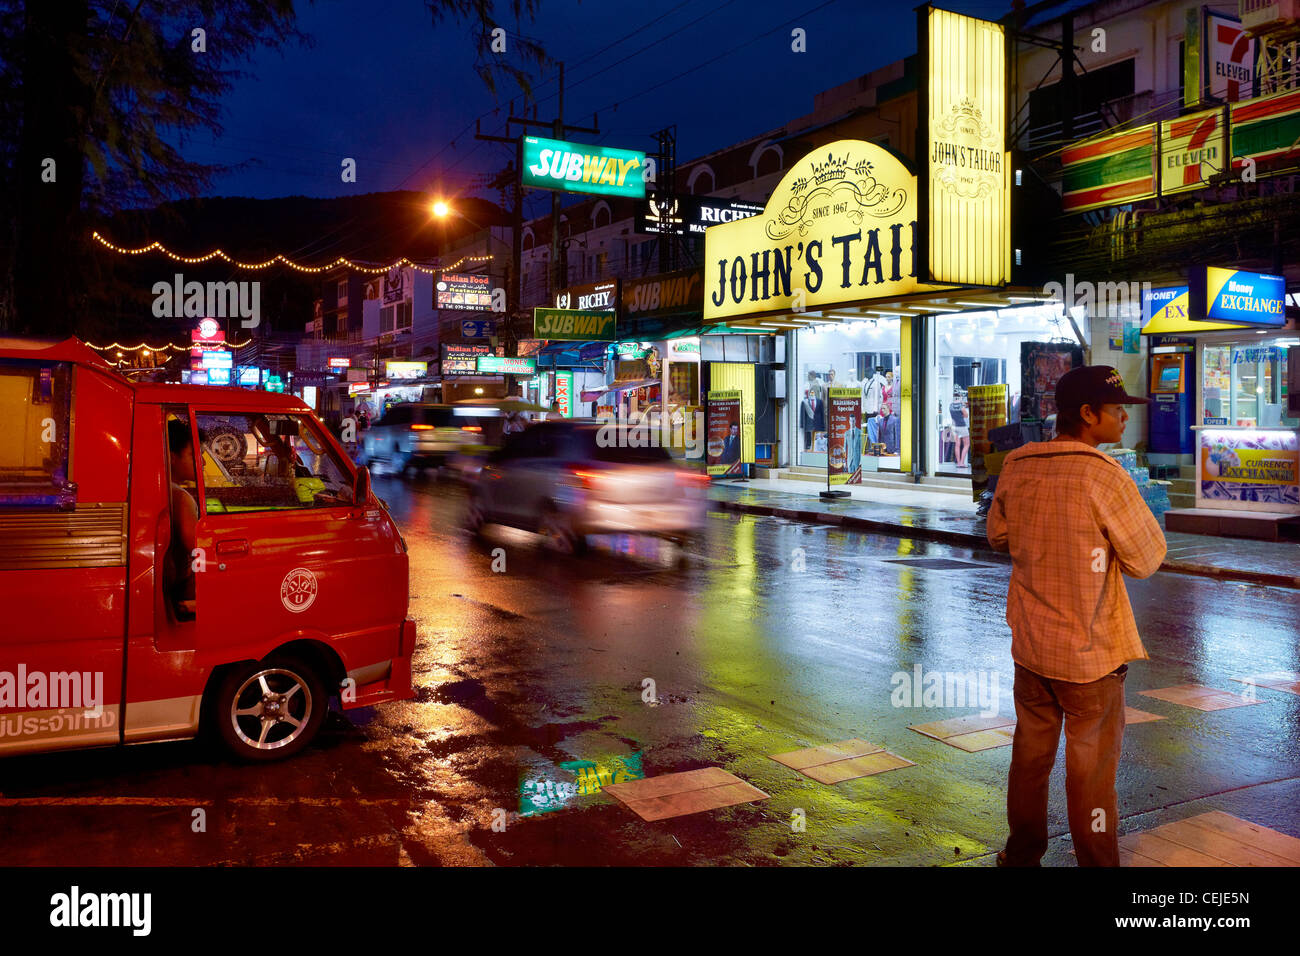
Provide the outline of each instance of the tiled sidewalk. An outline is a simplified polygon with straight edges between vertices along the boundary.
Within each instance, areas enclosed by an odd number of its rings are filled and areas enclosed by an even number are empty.
[[[822,523],[897,536],[908,536],[960,546],[988,550],[984,520],[975,514],[976,504],[967,497],[947,493],[900,488],[852,487],[849,498],[826,502],[817,496],[826,486],[817,483],[779,479],[755,479],[748,482],[716,481],[709,491],[716,508]],[[1300,544],[1223,538],[1180,533],[1167,533],[1168,554],[1162,570],[1300,589]]]

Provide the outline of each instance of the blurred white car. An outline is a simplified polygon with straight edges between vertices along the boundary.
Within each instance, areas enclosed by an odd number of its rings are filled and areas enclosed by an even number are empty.
[[[675,463],[665,449],[651,444],[650,430],[614,424],[577,421],[546,421],[505,437],[503,447],[489,456],[469,490],[466,525],[476,535],[490,522],[542,533],[551,547],[564,554],[584,551],[587,535],[613,533],[648,534],[684,543],[700,533],[705,523],[707,476]]]
[[[362,452],[359,460],[377,474],[387,471],[401,475],[410,467],[420,468],[441,465],[454,455],[480,443],[482,427],[457,416],[452,406],[426,403],[399,403],[391,406],[380,420],[362,433]]]

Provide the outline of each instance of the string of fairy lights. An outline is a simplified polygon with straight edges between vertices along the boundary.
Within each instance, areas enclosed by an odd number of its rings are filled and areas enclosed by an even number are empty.
[[[168,249],[157,241],[135,248],[119,246],[109,241],[96,230],[91,236],[106,248],[119,254],[135,256],[157,251],[174,261],[186,264],[199,264],[219,259],[237,268],[253,270],[262,270],[280,263],[299,272],[317,274],[344,267],[360,272],[376,275],[386,273],[395,268],[409,267],[429,275],[453,271],[465,264],[476,264],[494,258],[491,254],[464,256],[451,265],[434,267],[421,265],[403,256],[388,265],[377,266],[360,263],[342,256],[327,264],[316,266],[303,265],[280,254],[262,262],[244,262],[233,258],[219,248],[200,256],[183,256]]]
[[[97,231],[92,231],[92,238],[111,251],[123,255],[136,256],[157,251],[176,262],[187,264],[200,264],[219,259],[239,269],[263,270],[279,263],[302,273],[317,274],[345,267],[356,271],[373,275],[386,274],[396,268],[408,267],[430,275],[453,271],[467,264],[473,265],[493,259],[491,254],[463,256],[451,265],[435,267],[421,265],[404,256],[387,265],[376,266],[360,263],[342,256],[325,265],[311,266],[296,262],[281,254],[261,262],[245,262],[235,259],[219,248],[200,256],[181,256],[157,241],[135,248],[120,246],[108,240]],[[88,346],[96,351],[123,353],[128,352],[161,353],[190,351],[191,345],[178,345],[167,343],[157,346],[144,343],[129,345],[115,342],[107,345],[97,345],[87,342]],[[228,347],[237,350],[249,344],[252,338],[240,342],[223,343]]]

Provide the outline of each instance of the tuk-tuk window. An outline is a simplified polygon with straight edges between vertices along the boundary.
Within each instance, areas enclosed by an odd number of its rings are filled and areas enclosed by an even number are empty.
[[[42,363],[23,360],[3,359],[0,363],[0,505],[22,505],[72,509],[75,505],[75,485],[69,481],[69,457],[70,439],[69,422],[71,369],[67,363]]]
[[[347,505],[352,504],[352,485],[350,473],[307,416],[279,413],[196,413],[202,451],[201,476],[206,514],[298,509]]]

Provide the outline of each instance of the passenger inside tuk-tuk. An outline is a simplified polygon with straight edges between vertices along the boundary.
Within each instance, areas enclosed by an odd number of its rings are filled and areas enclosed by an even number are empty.
[[[198,515],[197,501],[184,484],[197,482],[195,459],[191,432],[188,422],[172,418],[167,421],[167,437],[170,454],[171,514],[172,537],[166,564],[167,591],[177,610],[178,619],[192,619],[195,594],[195,581],[191,558],[196,545]]]

